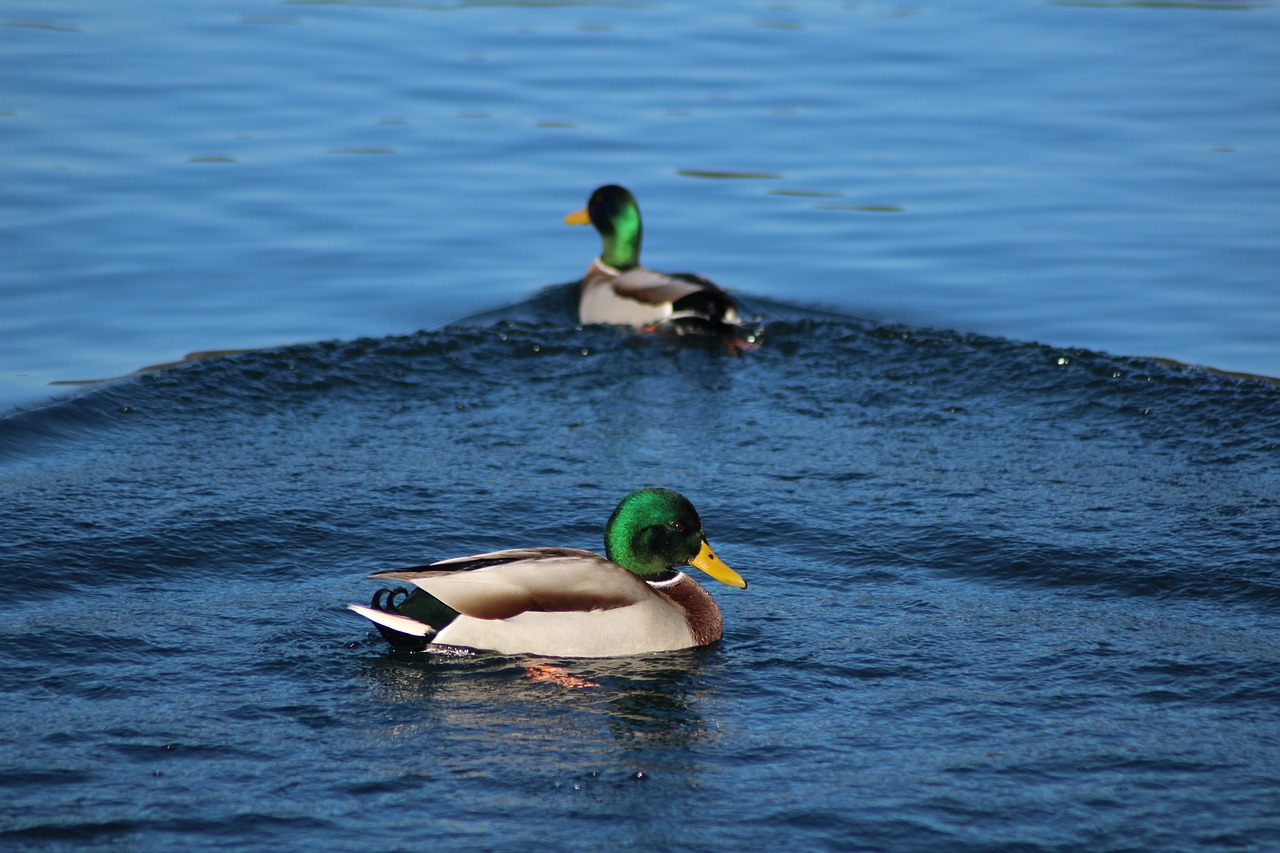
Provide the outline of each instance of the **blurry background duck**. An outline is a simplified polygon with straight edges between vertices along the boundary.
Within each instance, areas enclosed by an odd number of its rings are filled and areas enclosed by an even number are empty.
[[[600,234],[604,249],[589,267],[580,284],[579,317],[581,323],[607,323],[645,329],[666,326],[678,332],[695,331],[718,333],[739,331],[739,309],[734,299],[713,281],[691,273],[660,273],[641,266],[642,222],[637,202],[629,190],[617,185],[606,185],[594,190],[586,208],[564,217],[567,224],[592,224]]]
[[[705,538],[700,517],[687,498],[669,489],[645,488],[628,494],[615,509],[605,528],[606,557],[581,549],[549,547],[507,550],[445,560],[414,569],[373,573],[370,577],[408,581],[415,588],[379,588],[369,606],[349,605],[350,609],[370,619],[393,646],[414,651],[457,648],[554,657],[604,658],[689,648],[715,642],[722,636],[722,615],[713,598],[702,586],[675,566],[692,565],[728,585],[745,589],[746,582],[714,554]]]

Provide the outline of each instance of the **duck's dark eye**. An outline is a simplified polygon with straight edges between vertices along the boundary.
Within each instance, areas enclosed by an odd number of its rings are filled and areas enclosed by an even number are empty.
[[[671,528],[675,533],[680,534],[684,533],[686,531],[686,527],[684,523],[680,521],[676,521],[672,523]]]

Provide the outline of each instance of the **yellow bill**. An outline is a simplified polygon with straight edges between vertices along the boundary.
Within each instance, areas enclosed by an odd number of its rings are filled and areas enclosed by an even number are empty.
[[[569,214],[564,217],[564,223],[571,225],[586,225],[591,223],[588,211],[586,208]]]
[[[690,560],[690,564],[708,574],[715,579],[727,585],[742,589],[747,587],[746,581],[713,553],[709,544],[704,537],[699,553]]]

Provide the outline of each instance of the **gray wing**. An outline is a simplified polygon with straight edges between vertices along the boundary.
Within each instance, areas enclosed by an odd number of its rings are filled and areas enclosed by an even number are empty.
[[[536,548],[508,550],[445,560],[418,569],[375,573],[372,577],[405,579],[462,614],[483,619],[504,619],[529,611],[571,611],[586,612],[619,608],[642,602],[654,594],[639,578],[602,556],[586,550],[561,548]]]
[[[627,272],[616,278],[610,283],[615,292],[620,296],[644,303],[658,305],[673,303],[683,298],[697,293],[705,289],[703,285],[678,279],[665,274],[642,268],[638,268]]]

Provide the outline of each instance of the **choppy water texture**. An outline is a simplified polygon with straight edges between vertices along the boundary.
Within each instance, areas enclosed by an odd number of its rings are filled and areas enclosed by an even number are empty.
[[[25,849],[197,847],[240,849],[753,849],[964,850],[1273,849],[1280,844],[1280,527],[1280,389],[1186,369],[980,337],[861,323],[774,320],[758,349],[737,358],[715,348],[549,324],[501,324],[247,354],[142,377],[3,421],[3,694],[3,843]],[[725,640],[712,648],[635,660],[565,664],[601,686],[576,691],[528,679],[519,659],[396,656],[342,605],[371,593],[365,572],[502,546],[554,544],[594,547],[617,496],[643,482],[676,486],[695,500],[719,554],[751,580],[749,590],[714,589],[727,618]]]
[[[1270,4],[795,3],[689,7],[680,4],[56,2],[0,11],[0,214],[0,535],[0,847],[6,849],[451,850],[1277,850],[1280,835],[1280,387],[1136,357],[1141,353],[1279,376],[1276,212],[1280,195],[1280,17]],[[718,554],[750,580],[748,590],[713,589],[726,617],[725,640],[709,649],[631,660],[563,664],[600,686],[576,690],[529,678],[520,658],[394,655],[344,604],[370,596],[369,571],[524,544],[594,547],[618,497],[644,483],[676,487],[696,502]],[[631,185],[646,212],[646,257],[656,267],[703,271],[746,296],[765,321],[759,347],[736,356],[708,341],[647,338],[574,325],[567,289],[598,247],[594,235],[559,223],[605,180]],[[117,375],[197,349],[266,348],[52,394],[49,381]],[[865,320],[797,308],[820,303]]]

